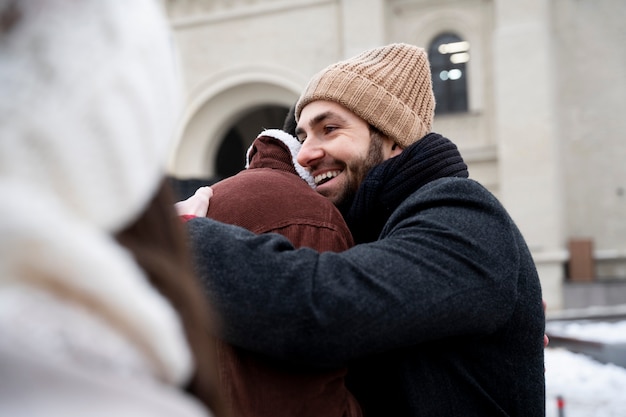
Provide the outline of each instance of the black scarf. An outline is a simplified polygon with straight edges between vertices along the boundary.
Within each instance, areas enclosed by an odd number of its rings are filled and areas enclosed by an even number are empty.
[[[358,189],[354,201],[345,215],[346,220],[353,234],[356,243],[370,242],[376,240],[393,211],[411,194],[424,185],[437,179],[447,177],[468,177],[468,170],[455,144],[446,138],[436,133],[430,133],[407,148],[400,155],[389,159],[371,169]]]

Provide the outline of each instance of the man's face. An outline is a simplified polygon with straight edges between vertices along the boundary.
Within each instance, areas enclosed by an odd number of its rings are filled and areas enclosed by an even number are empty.
[[[302,109],[296,132],[298,138],[303,144],[297,158],[298,162],[310,171],[315,179],[316,189],[320,194],[328,198],[337,206],[341,208],[351,203],[359,186],[370,169],[392,155],[391,147],[393,143],[390,139],[376,134],[371,135],[368,123],[344,107],[334,102],[321,100],[310,103]]]

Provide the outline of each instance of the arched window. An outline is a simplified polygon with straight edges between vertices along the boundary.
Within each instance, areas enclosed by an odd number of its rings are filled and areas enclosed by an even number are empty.
[[[453,33],[444,33],[437,36],[430,44],[428,53],[431,66],[433,88],[436,101],[435,114],[442,114],[460,112],[466,112],[468,108],[466,63],[470,60],[469,43]]]

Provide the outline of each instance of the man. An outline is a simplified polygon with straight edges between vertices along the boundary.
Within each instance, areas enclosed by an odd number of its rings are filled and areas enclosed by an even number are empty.
[[[255,140],[248,151],[246,169],[207,188],[203,188],[184,202],[176,203],[180,212],[192,211],[204,216],[202,211],[186,210],[191,206],[206,208],[205,192],[210,194],[211,203],[206,214],[210,218],[243,227],[256,233],[278,233],[288,238],[295,247],[309,247],[319,251],[342,251],[353,246],[353,239],[341,214],[332,203],[315,192],[312,187],[313,179],[295,160],[300,145],[297,139],[284,131],[274,129],[263,131]],[[234,417],[307,417],[361,417],[360,408],[345,386],[346,368],[321,371],[288,363],[283,363],[223,342],[218,342],[219,375],[224,401]]]
[[[319,192],[341,208],[359,245],[340,253],[319,253],[305,248],[294,250],[283,237],[272,235],[256,238],[248,232],[204,218],[187,222],[197,257],[197,266],[213,305],[224,320],[224,337],[231,343],[278,358],[321,366],[349,366],[348,385],[359,402],[365,416],[543,416],[545,407],[543,353],[544,318],[540,284],[532,258],[520,232],[498,200],[479,184],[468,178],[466,167],[455,145],[441,135],[430,133],[434,104],[428,61],[424,50],[407,44],[391,44],[332,65],[313,77],[296,105],[297,133],[303,144],[297,160],[313,174]]]

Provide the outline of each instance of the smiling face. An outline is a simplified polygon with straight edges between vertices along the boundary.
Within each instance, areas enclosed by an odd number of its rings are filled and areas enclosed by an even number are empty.
[[[297,159],[300,164],[309,170],[315,179],[317,192],[328,198],[337,206],[341,208],[350,205],[359,186],[370,169],[384,160],[401,152],[400,148],[392,149],[393,141],[377,132],[373,132],[368,123],[344,107],[334,102],[320,100],[309,103],[302,109],[296,131],[298,138],[303,144]]]

